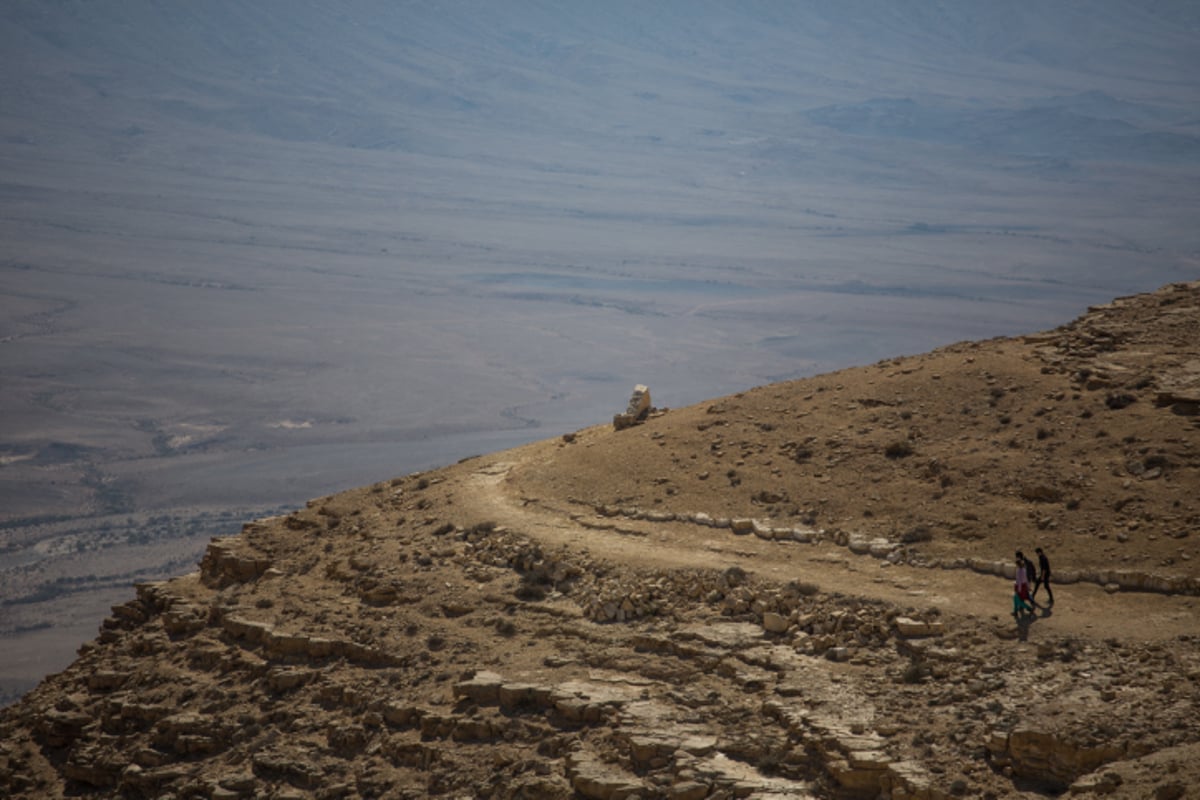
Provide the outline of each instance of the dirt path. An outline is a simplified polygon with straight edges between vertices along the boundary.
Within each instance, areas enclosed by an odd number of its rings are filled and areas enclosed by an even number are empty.
[[[592,515],[587,507],[563,508],[546,499],[530,497],[522,492],[516,462],[494,460],[474,463],[475,471],[467,476],[465,496],[457,500],[475,516],[492,520],[552,547],[564,546],[599,559],[646,568],[724,568],[736,565],[763,578],[780,581],[801,580],[817,584],[822,591],[885,600],[903,608],[939,608],[943,614],[966,617],[979,623],[1012,628],[1010,581],[965,570],[929,569],[891,565],[870,556],[860,556],[835,545],[774,542],[686,524],[621,521],[615,530],[589,526]],[[1110,594],[1093,584],[1056,585],[1056,604],[1050,609],[1042,608],[1026,629],[1028,641],[1065,636],[1133,641],[1162,640],[1200,632],[1197,616],[1197,598],[1133,592]],[[613,520],[596,520],[595,525],[613,524]]]

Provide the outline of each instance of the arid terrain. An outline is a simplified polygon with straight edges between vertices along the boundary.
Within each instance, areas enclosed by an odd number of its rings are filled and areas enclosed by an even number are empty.
[[[1200,784],[1200,550],[1200,281],[1116,300],[1050,332],[947,346],[925,354],[766,386],[681,409],[653,408],[642,423],[620,430],[609,424],[311,501],[304,510],[247,524],[240,535],[213,540],[197,573],[138,586],[70,666],[0,713],[0,792],[12,797],[395,798],[873,798],[1023,797],[1196,798]],[[1052,561],[1054,603],[1043,588],[1031,619],[1009,615],[1014,550],[1041,546]]]
[[[1048,329],[1110,299],[1196,278],[1200,240],[1200,4],[1190,0],[1007,4],[984,0],[747,0],[387,2],[5,0],[0,10],[0,707],[63,667],[134,583],[170,578],[194,566],[212,536],[235,534],[246,520],[292,513],[310,498],[605,423],[637,383],[650,383],[657,404],[679,408],[723,395],[967,341]],[[753,508],[825,526],[842,513],[873,534],[892,524],[882,490],[846,511],[832,488]],[[1041,400],[1051,416],[1032,423],[1020,414],[993,438],[1023,445],[960,455],[964,469],[1063,445],[1065,434],[1025,445],[1075,400]],[[770,458],[806,476],[854,459],[857,428],[807,444]],[[985,476],[917,479],[930,507],[906,509],[896,526],[919,525]],[[733,441],[721,459],[696,453],[706,494],[723,489],[741,453]],[[953,520],[927,546],[970,541],[997,516]],[[1035,507],[1061,530],[1089,525],[1093,508]],[[915,457],[866,465],[883,473],[927,468],[930,442],[913,439]],[[1012,410],[1015,394],[970,402],[982,421]],[[903,407],[860,409],[878,437]],[[893,433],[930,437],[916,409]],[[796,412],[846,404],[832,387]],[[733,498],[756,492],[754,455]],[[732,429],[696,431],[704,449]]]

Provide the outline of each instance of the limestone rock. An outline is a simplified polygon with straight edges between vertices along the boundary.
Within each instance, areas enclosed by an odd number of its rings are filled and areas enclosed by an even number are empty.
[[[592,756],[581,752],[572,754],[567,758],[566,773],[573,788],[578,795],[589,800],[626,800],[641,795],[645,788],[644,784],[634,775],[623,771],[617,766],[605,763]]]
[[[1008,752],[1015,773],[1022,776],[1032,778],[1062,789],[1067,788],[1077,776],[1091,772],[1101,765],[1122,758],[1126,751],[1126,745],[1118,740],[1092,744],[1079,744],[1066,737],[1059,736],[1054,733],[1030,727],[1019,727],[1009,735]]]
[[[939,621],[930,621],[916,620],[903,616],[894,618],[893,623],[898,633],[906,637],[916,637],[939,636],[944,633],[944,624]]]
[[[639,384],[634,389],[625,411],[614,416],[613,425],[615,430],[622,430],[644,421],[651,411],[651,399],[648,387]]]
[[[789,622],[787,618],[782,615],[775,612],[767,612],[763,614],[763,626],[765,630],[771,633],[781,634],[787,631],[789,626]]]

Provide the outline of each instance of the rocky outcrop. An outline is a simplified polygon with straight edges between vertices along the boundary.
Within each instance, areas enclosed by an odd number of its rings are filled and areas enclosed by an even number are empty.
[[[271,567],[270,559],[248,547],[244,539],[240,537],[215,538],[209,545],[201,564],[201,575],[206,584],[215,588],[221,588],[232,584],[252,582],[261,576]]]
[[[47,768],[78,789],[141,798],[188,791],[210,797],[246,797],[271,786],[289,792],[373,796],[380,790],[365,771],[353,790],[335,791],[349,764],[374,763],[381,780],[486,794],[497,780],[529,796],[603,798],[826,797],[944,800],[1020,779],[1058,790],[1193,722],[1185,714],[1154,718],[1163,730],[1153,735],[1132,711],[1145,701],[1132,697],[1121,718],[1142,736],[1101,736],[1095,729],[1112,711],[1051,732],[1020,724],[1025,705],[1059,702],[1052,688],[1036,699],[1041,665],[1079,661],[1085,652],[1071,641],[1037,648],[1033,664],[1021,664],[1005,638],[953,627],[937,614],[821,594],[811,583],[769,583],[744,570],[620,569],[565,550],[553,552],[494,522],[450,527],[433,519],[405,545],[411,554],[402,584],[413,587],[424,569],[439,586],[478,585],[481,593],[378,606],[364,598],[354,575],[399,582],[398,560],[341,556],[337,544],[362,540],[350,527],[325,555],[337,570],[275,556],[269,569],[228,564],[259,564],[262,542],[222,542],[200,574],[172,582],[143,584],[64,680],[75,682],[70,695],[33,695],[19,710],[27,741],[9,717],[0,755],[0,785],[18,794],[43,791],[17,774],[30,769],[24,740],[56,758],[32,769],[44,781]],[[326,609],[355,603],[356,615],[340,626],[324,624],[285,602],[291,582],[269,574],[328,574]],[[1088,681],[1063,703],[1122,703],[1112,684],[1129,653],[1091,654]],[[525,635],[554,642],[538,664],[524,661],[504,609],[526,604]],[[1139,669],[1200,674],[1200,663],[1182,664],[1167,650],[1138,653]],[[968,762],[986,752],[990,771],[965,774],[948,766]],[[296,533],[280,521],[275,553]],[[482,770],[475,764],[482,747],[497,760]],[[449,683],[436,683],[434,663]]]
[[[1073,735],[1044,730],[1024,724],[1007,733],[997,732],[988,739],[987,746],[993,763],[1001,767],[1010,768],[1015,775],[1034,779],[1055,791],[1065,790],[1079,776],[1089,774],[1099,766],[1124,758],[1129,744],[1120,740],[1083,743],[1077,741]]]
[[[622,430],[633,426],[645,420],[652,411],[650,392],[647,386],[638,384],[634,389],[625,411],[613,416],[613,426],[615,430]]]

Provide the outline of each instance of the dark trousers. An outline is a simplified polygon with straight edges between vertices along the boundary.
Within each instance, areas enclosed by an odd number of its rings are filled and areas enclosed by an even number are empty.
[[[1032,590],[1032,596],[1035,597],[1039,588],[1044,586],[1050,603],[1054,603],[1053,594],[1050,584],[1050,576],[1047,574],[1039,574],[1036,578]]]

